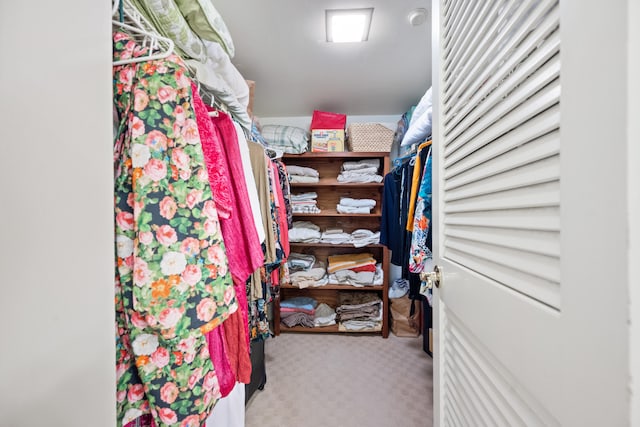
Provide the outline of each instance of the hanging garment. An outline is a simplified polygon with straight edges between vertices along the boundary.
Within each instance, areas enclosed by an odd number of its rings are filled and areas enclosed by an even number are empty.
[[[181,59],[174,55],[165,59],[113,67],[114,101],[121,119],[114,147],[114,172],[116,267],[115,271],[117,405],[118,425],[122,426],[147,413],[152,413],[157,426],[200,426],[220,395],[216,376],[204,334],[221,324],[238,307],[219,226],[217,211],[212,196],[192,104],[191,81]],[[124,32],[114,32],[114,60],[123,59],[142,54],[144,50]]]
[[[264,149],[260,144],[253,142],[248,142],[251,164],[255,179],[257,192],[259,198],[263,224],[265,231],[265,263],[268,264],[274,263],[276,259],[276,238],[273,232],[274,225],[271,213],[268,162]]]
[[[257,191],[255,177],[252,168],[248,142],[246,139],[245,134],[240,124],[234,121],[234,125],[239,145],[245,179],[250,203],[259,242],[262,243],[265,241],[265,231],[261,216],[260,203]]]
[[[276,160],[275,163],[277,167],[279,175],[279,179],[282,191],[282,194],[284,201],[287,229],[292,228],[293,224],[293,215],[290,197],[291,194],[289,181],[288,176],[287,168],[284,163],[280,160]]]
[[[415,213],[415,206],[418,195],[418,192],[422,178],[424,168],[423,166],[428,153],[430,153],[431,141],[427,141],[419,145],[415,158],[415,162],[411,184],[411,189],[409,207],[407,215],[407,231],[413,231],[413,221]]]
[[[231,175],[232,197],[234,212],[233,217],[221,219],[222,234],[226,245],[231,272],[235,279],[243,285],[247,279],[263,262],[263,254],[253,220],[253,215],[246,185],[236,130],[229,116],[223,112],[218,112],[217,116],[210,117],[217,135],[221,143],[228,170]]]
[[[215,132],[206,107],[198,93],[196,85],[192,82],[193,101],[193,105],[196,115],[197,123],[211,188],[218,213],[219,219],[230,218],[234,209],[231,192],[230,175],[225,159],[222,145]]]
[[[428,237],[431,219],[432,182],[431,155],[428,155],[425,165],[423,175],[418,194],[413,228],[412,241],[409,259],[409,269],[411,273],[419,273],[423,271],[428,260],[433,258]]]

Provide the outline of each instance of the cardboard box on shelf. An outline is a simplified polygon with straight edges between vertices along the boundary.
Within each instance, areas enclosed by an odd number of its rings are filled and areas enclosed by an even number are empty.
[[[311,152],[339,152],[344,151],[345,143],[345,131],[337,129],[312,129],[311,148]]]

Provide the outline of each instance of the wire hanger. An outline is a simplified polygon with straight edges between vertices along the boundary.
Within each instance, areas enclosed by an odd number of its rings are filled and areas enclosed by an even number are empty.
[[[136,36],[136,40],[142,49],[147,49],[147,54],[117,61],[113,61],[113,65],[119,65],[142,62],[166,58],[172,54],[174,47],[174,43],[170,38],[163,37],[156,33],[153,27],[139,12],[129,0],[115,0],[112,9],[112,14],[115,15],[117,11],[121,10],[123,22],[116,20],[112,20],[112,27],[121,28],[131,35]]]

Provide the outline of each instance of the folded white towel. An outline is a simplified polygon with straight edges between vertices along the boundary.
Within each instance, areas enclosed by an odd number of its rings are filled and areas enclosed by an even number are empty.
[[[358,207],[346,206],[339,204],[336,207],[338,213],[349,214],[367,214],[371,213],[371,207]]]
[[[380,159],[365,159],[355,162],[344,162],[342,168],[345,172],[346,171],[361,169],[371,167],[379,168],[380,164]]]
[[[319,177],[319,172],[316,170],[312,168],[302,166],[292,165],[287,165],[286,168],[287,172],[291,175],[307,176],[312,177]]]
[[[347,197],[341,197],[339,204],[343,206],[358,207],[368,207],[372,208],[376,206],[376,201],[372,199],[355,199]]]
[[[347,176],[352,175],[373,175],[377,173],[379,168],[375,167],[366,167],[364,168],[352,170],[348,170],[340,173]]]
[[[383,177],[381,175],[359,174],[348,174],[344,172],[337,177],[338,182],[361,183],[380,183],[383,181]]]
[[[289,182],[292,183],[316,183],[320,182],[318,177],[314,177],[301,175],[289,175]]]
[[[294,201],[313,200],[317,198],[317,193],[315,192],[306,192],[308,193],[292,194],[291,193],[290,198],[293,202]]]

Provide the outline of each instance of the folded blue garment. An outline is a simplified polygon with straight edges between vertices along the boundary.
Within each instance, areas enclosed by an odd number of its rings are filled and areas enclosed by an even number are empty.
[[[316,300],[310,297],[305,297],[299,296],[301,297],[296,297],[281,301],[280,304],[281,307],[294,308],[301,308],[309,310],[315,309],[318,304]]]

